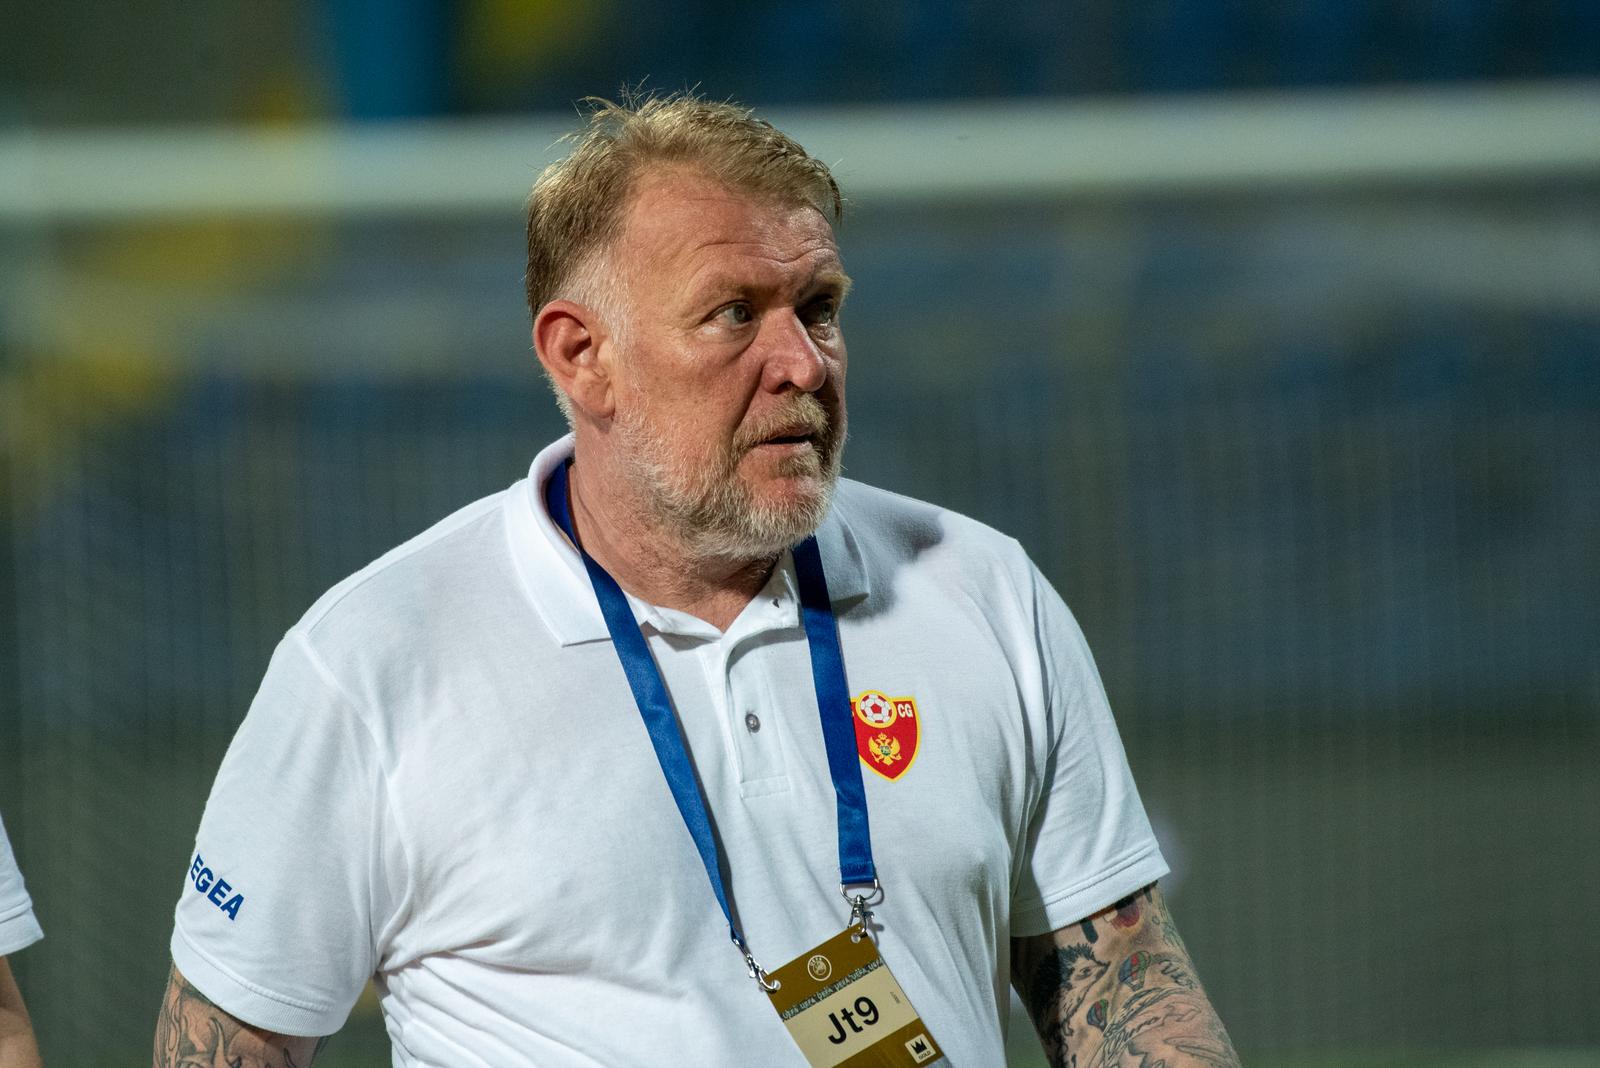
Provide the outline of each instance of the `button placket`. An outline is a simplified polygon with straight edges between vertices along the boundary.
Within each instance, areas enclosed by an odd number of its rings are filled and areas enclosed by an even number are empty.
[[[725,641],[708,642],[699,652],[698,659],[702,670],[707,694],[711,699],[725,750],[734,769],[736,780],[742,782],[746,779],[746,760],[739,735],[746,733],[741,729],[733,729],[742,711],[738,706],[731,691],[729,679],[729,652]]]
[[[780,710],[774,703],[775,699],[764,677],[767,670],[765,659],[774,655],[771,647],[749,646],[730,658],[727,682],[735,747],[740,753],[741,783],[768,783],[766,793],[772,788],[787,789],[787,771]]]
[[[733,668],[735,657],[732,649],[724,651],[723,662],[723,685],[735,750],[739,752],[741,780],[745,782],[760,777],[760,765],[759,754],[755,748],[761,743],[753,737],[760,730],[760,718],[747,700],[742,700],[734,685]]]
[[[736,761],[742,791],[747,798],[789,789],[782,711],[767,677],[780,654],[776,634],[797,627],[798,607],[793,594],[792,565],[787,556],[764,589],[721,638],[720,647],[726,728]]]

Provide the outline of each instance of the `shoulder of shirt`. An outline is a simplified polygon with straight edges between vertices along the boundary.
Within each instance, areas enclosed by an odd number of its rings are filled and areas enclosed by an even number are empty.
[[[973,518],[939,505],[842,477],[833,504],[861,544],[901,553],[921,553],[938,546],[969,560],[988,558],[1008,564],[1027,564],[1027,554],[1017,539]]]
[[[520,481],[509,488],[470,503],[389,551],[329,589],[312,605],[293,628],[310,638],[322,629],[370,618],[383,618],[396,608],[419,603],[433,589],[452,589],[472,571],[480,571],[505,559],[502,513],[506,497],[523,485]],[[467,548],[472,539],[486,537],[493,554],[489,560]]]
[[[849,479],[840,479],[834,505],[873,566],[914,559],[926,565],[979,573],[999,566],[1019,578],[1033,567],[1027,553],[1016,539],[977,520],[947,508]]]

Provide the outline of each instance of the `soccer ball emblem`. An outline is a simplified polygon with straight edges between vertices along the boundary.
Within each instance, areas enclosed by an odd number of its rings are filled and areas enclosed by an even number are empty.
[[[875,728],[884,728],[894,721],[896,715],[894,705],[885,695],[874,692],[867,692],[857,702],[857,711],[862,720]]]

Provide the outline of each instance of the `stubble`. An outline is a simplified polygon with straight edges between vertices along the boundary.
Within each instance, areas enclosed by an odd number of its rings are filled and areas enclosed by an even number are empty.
[[[772,557],[816,531],[827,514],[841,469],[846,427],[843,409],[833,419],[817,396],[799,393],[791,404],[740,429],[731,442],[705,460],[687,461],[668,434],[645,418],[618,422],[620,452],[626,476],[640,490],[654,519],[692,558],[728,561],[754,561]],[[812,447],[780,460],[775,474],[786,480],[795,480],[809,487],[785,500],[764,500],[754,493],[739,469],[746,456],[774,434],[790,430],[801,425],[812,438]]]

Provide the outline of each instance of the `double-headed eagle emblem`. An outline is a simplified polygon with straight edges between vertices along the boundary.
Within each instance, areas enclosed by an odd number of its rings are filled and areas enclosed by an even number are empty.
[[[915,700],[908,696],[892,697],[878,691],[866,691],[853,699],[858,751],[865,765],[886,779],[895,780],[910,767],[916,756],[920,733],[920,719]]]

